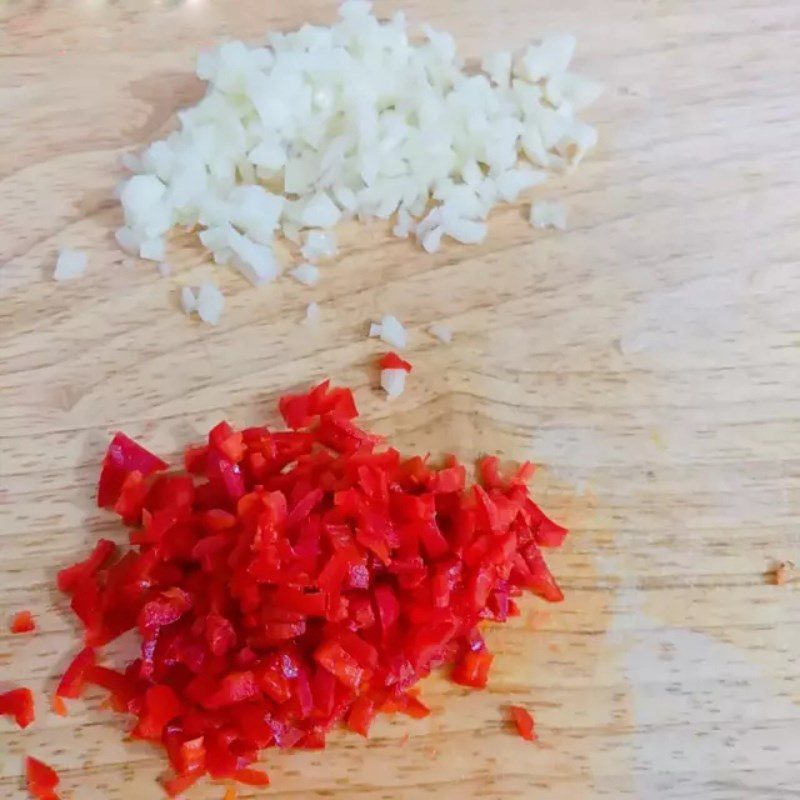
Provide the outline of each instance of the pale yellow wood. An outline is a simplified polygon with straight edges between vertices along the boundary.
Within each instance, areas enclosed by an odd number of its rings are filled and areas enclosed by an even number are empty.
[[[121,428],[168,454],[224,416],[241,425],[273,418],[277,393],[327,375],[354,386],[367,420],[408,449],[531,458],[545,465],[536,481],[546,507],[575,527],[567,548],[551,559],[568,595],[560,608],[525,600],[523,618],[489,634],[498,653],[491,691],[471,694],[436,678],[423,688],[436,713],[425,721],[378,721],[371,742],[340,733],[323,754],[267,754],[275,798],[635,798],[663,800],[795,797],[800,787],[800,585],[769,586],[762,575],[776,559],[800,559],[800,4],[795,0],[514,0],[406,1],[408,16],[452,29],[469,58],[496,46],[516,46],[543,29],[574,31],[579,39],[578,68],[606,80],[610,90],[590,116],[601,131],[601,147],[575,175],[542,188],[537,196],[564,200],[571,226],[565,234],[534,232],[522,219],[523,204],[496,212],[486,245],[467,249],[450,243],[434,258],[389,237],[382,226],[346,230],[341,256],[314,292],[285,281],[258,291],[222,272],[229,307],[218,330],[189,321],[176,310],[178,286],[211,272],[200,250],[186,237],[174,242],[169,280],[119,254],[111,237],[121,218],[111,194],[119,155],[170,129],[176,109],[199,95],[192,71],[194,52],[221,36],[253,37],[271,27],[332,20],[336,4],[325,0],[185,2],[10,0],[0,10],[0,688],[19,682],[48,690],[76,644],[75,626],[53,587],[54,572],[101,534],[120,535],[112,519],[92,506],[93,481],[110,430]],[[22,754],[36,754],[61,769],[66,798],[120,800],[159,797],[160,754],[122,740],[124,721],[99,709],[100,697],[73,704],[68,719],[54,718],[40,693],[39,721],[22,735],[0,719],[0,795],[19,800]],[[367,320],[389,310],[408,323],[415,371],[403,398],[389,406],[374,389],[376,344],[364,338]],[[50,281],[57,247],[66,245],[90,250],[89,274],[65,286]],[[511,700],[533,708],[541,742],[530,747],[507,731],[502,707]],[[41,630],[31,638],[8,636],[5,621],[20,607],[35,610]],[[423,332],[431,321],[444,321],[456,330],[452,347],[439,346]],[[309,299],[319,300],[323,319],[314,331],[297,326]],[[222,787],[202,786],[191,798],[221,798]],[[382,15],[398,6],[380,1]]]

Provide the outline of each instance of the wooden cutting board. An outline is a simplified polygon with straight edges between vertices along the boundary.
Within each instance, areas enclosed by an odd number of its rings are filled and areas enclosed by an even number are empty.
[[[538,189],[536,197],[565,201],[571,226],[567,233],[534,232],[524,220],[525,203],[496,211],[487,243],[476,248],[448,244],[434,257],[389,236],[384,225],[345,229],[339,258],[313,291],[285,280],[256,291],[232,273],[217,272],[229,306],[218,329],[187,320],[177,309],[179,288],[212,274],[207,260],[189,235],[177,237],[170,252],[171,278],[119,254],[112,237],[122,218],[112,195],[121,155],[172,129],[175,111],[201,95],[192,71],[195,51],[222,36],[245,37],[334,18],[335,4],[324,0],[212,2],[11,0],[0,8],[0,455],[0,688],[22,682],[40,693],[38,723],[22,734],[0,719],[0,795],[24,798],[20,775],[23,754],[34,754],[60,768],[65,798],[123,800],[159,797],[160,753],[123,741],[124,721],[100,709],[100,696],[72,704],[66,720],[48,713],[44,696],[76,647],[76,630],[53,586],[54,573],[102,535],[120,536],[113,518],[92,506],[94,483],[110,430],[122,429],[162,453],[173,453],[223,417],[242,425],[274,419],[277,394],[327,376],[354,387],[367,421],[408,450],[532,459],[543,465],[534,483],[545,507],[575,531],[552,563],[568,597],[558,608],[526,598],[521,618],[488,634],[497,656],[490,690],[474,694],[434,677],[422,691],[436,713],[424,721],[380,720],[369,742],[342,732],[320,753],[268,754],[272,798],[643,798],[789,798],[800,790],[800,581],[774,586],[763,575],[778,561],[800,558],[800,119],[800,5],[794,0],[560,0],[406,0],[412,23],[427,21],[454,32],[465,55],[474,59],[491,47],[515,47],[544,30],[572,30],[579,38],[578,68],[607,82],[608,94],[588,116],[601,132],[601,145],[576,174]],[[391,311],[409,326],[414,370],[405,396],[389,405],[375,389],[375,343],[364,336],[369,319]],[[60,246],[88,249],[89,273],[66,286],[50,280]],[[503,706],[512,701],[534,709],[541,741],[532,747],[509,732]],[[31,637],[6,634],[8,616],[23,607],[35,611],[41,629]],[[424,332],[434,320],[452,326],[456,341],[443,347]],[[313,330],[298,325],[311,299],[321,306],[321,322]],[[221,786],[200,786],[190,797],[221,799]],[[399,6],[379,1],[382,16]]]

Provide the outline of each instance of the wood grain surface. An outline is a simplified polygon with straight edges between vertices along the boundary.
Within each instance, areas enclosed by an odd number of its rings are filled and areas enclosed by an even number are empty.
[[[431,258],[377,225],[343,230],[341,256],[313,291],[285,280],[256,291],[235,274],[218,272],[229,306],[217,330],[186,319],[177,309],[178,288],[212,272],[191,237],[175,237],[170,279],[118,252],[112,238],[122,215],[112,196],[120,156],[172,128],[175,110],[200,96],[192,65],[196,50],[225,35],[253,39],[269,28],[333,20],[333,1],[5,0],[0,9],[0,689],[19,683],[47,691],[76,647],[76,627],[53,587],[54,572],[100,536],[121,536],[113,519],[92,506],[97,469],[110,431],[121,429],[170,455],[224,416],[241,425],[273,420],[276,395],[326,376],[354,386],[367,421],[406,449],[533,460],[544,465],[534,482],[546,508],[575,529],[565,549],[551,559],[568,599],[556,608],[527,598],[521,618],[488,634],[498,654],[490,691],[473,694],[436,677],[424,683],[423,695],[436,712],[425,721],[379,720],[370,741],[342,732],[320,753],[266,754],[273,785],[264,796],[295,798],[463,798],[779,800],[800,794],[800,581],[774,586],[763,575],[776,561],[800,558],[800,5],[796,0],[431,0],[404,0],[412,23],[428,20],[455,33],[465,56],[476,57],[493,46],[515,47],[544,30],[570,30],[579,37],[578,67],[610,87],[589,118],[601,131],[601,146],[575,175],[539,188],[536,197],[565,201],[571,226],[565,234],[534,231],[523,221],[524,203],[492,214],[490,238],[480,247],[448,246]],[[161,754],[124,740],[125,720],[102,710],[99,694],[71,704],[66,720],[50,714],[40,693],[38,722],[22,734],[0,719],[0,796],[20,800],[23,754],[36,754],[61,770],[65,799],[139,800],[160,797]],[[366,324],[383,311],[397,314],[409,327],[414,371],[405,396],[389,405],[376,390]],[[91,253],[88,274],[64,286],[51,281],[57,248],[82,247]],[[534,709],[541,741],[532,747],[507,730],[503,708],[511,700]],[[36,636],[10,636],[6,622],[20,608],[32,608],[41,626]],[[455,342],[442,347],[424,332],[433,320],[453,326]],[[298,326],[311,299],[323,309],[318,328]],[[190,798],[220,800],[222,786],[198,786]],[[387,0],[376,7],[386,15],[400,6]]]

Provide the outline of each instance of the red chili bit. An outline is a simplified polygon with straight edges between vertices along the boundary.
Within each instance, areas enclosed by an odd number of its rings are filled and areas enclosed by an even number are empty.
[[[18,613],[13,617],[10,627],[11,633],[18,634],[31,632],[36,630],[36,623],[30,611],[25,610]]]
[[[28,792],[38,800],[59,800],[59,796],[55,790],[60,781],[58,774],[50,767],[44,763],[28,755],[26,759],[26,773]]]
[[[76,699],[81,696],[86,685],[88,673],[95,664],[95,654],[92,649],[86,648],[77,655],[70,664],[62,677],[56,690],[56,696],[60,698]]]
[[[413,368],[411,364],[393,352],[389,352],[382,356],[379,361],[379,367],[382,369],[401,369],[410,373]]]
[[[13,718],[18,726],[23,729],[27,727],[34,721],[35,717],[34,699],[31,691],[27,688],[19,688],[0,694],[0,716],[8,716]]]
[[[518,734],[524,739],[534,742],[537,738],[534,728],[534,720],[530,713],[523,707],[512,705],[509,709],[512,719],[516,727]]]

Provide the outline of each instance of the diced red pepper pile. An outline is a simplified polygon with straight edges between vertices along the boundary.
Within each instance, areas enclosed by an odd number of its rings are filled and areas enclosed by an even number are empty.
[[[377,712],[401,712],[418,718],[429,713],[412,688],[436,666],[452,663],[452,679],[467,686],[485,687],[492,659],[477,626],[484,620],[502,621],[518,613],[515,600],[525,588],[553,603],[563,598],[539,548],[560,546],[567,531],[549,520],[530,498],[525,484],[533,469],[527,464],[505,479],[493,457],[480,461],[480,484],[467,489],[465,468],[452,457],[436,470],[422,456],[407,459],[353,422],[357,412],[351,391],[324,383],[307,394],[282,397],[279,407],[290,431],[235,430],[223,421],[210,432],[207,444],[186,450],[186,474],[166,473],[167,464],[122,434],[115,435],[104,461],[98,492],[98,505],[112,507],[130,527],[130,549],[119,555],[111,542],[101,540],[88,559],[59,573],[58,582],[85,628],[85,645],[57,688],[56,708],[92,683],[109,691],[113,708],[136,716],[132,736],[164,745],[175,773],[166,790],[175,796],[204,774],[260,786],[269,782],[265,773],[251,767],[261,748],[322,748],[329,730],[341,722],[365,737]],[[141,655],[122,672],[97,665],[95,650],[135,627],[141,638]]]

